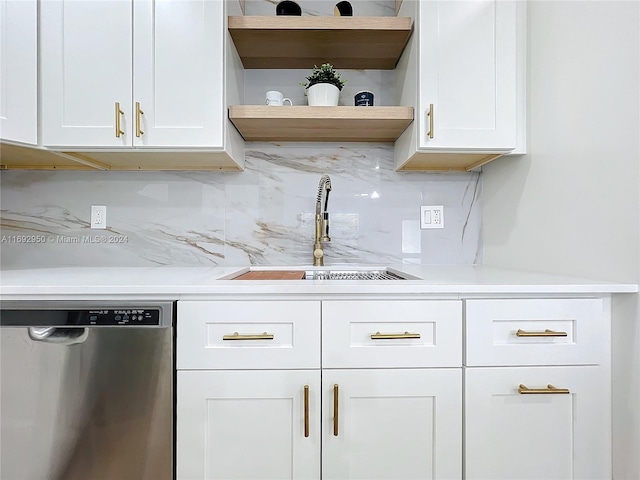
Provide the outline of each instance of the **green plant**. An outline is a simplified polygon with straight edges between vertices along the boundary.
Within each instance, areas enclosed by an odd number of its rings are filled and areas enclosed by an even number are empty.
[[[299,84],[307,89],[312,86],[319,83],[327,83],[335,85],[341,91],[346,81],[342,79],[340,73],[336,72],[331,64],[325,63],[318,67],[315,65],[310,76],[306,77],[307,81]]]

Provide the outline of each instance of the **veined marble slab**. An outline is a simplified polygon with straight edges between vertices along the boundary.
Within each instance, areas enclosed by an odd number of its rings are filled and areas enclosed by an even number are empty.
[[[331,242],[325,248],[326,264],[353,263],[478,264],[482,262],[481,211],[482,184],[480,173],[399,173],[393,171],[393,146],[385,144],[296,144],[248,143],[245,171],[236,173],[200,172],[83,172],[6,171],[0,172],[1,192],[0,262],[3,269],[69,266],[142,266],[165,265],[185,266],[278,265],[311,263],[316,193],[321,174],[330,174],[333,187],[329,200]],[[421,230],[419,226],[420,205],[444,205],[445,229]],[[107,205],[107,230],[89,229],[91,205]]]

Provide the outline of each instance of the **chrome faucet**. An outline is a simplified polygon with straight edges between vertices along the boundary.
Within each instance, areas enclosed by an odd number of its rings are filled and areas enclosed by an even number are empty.
[[[329,175],[323,175],[320,180],[318,188],[316,203],[315,226],[315,231],[313,253],[314,260],[313,263],[314,266],[324,266],[324,257],[323,242],[327,242],[331,241],[329,234],[329,215],[327,210],[329,194],[331,190],[331,181]],[[324,209],[322,201],[324,195]]]

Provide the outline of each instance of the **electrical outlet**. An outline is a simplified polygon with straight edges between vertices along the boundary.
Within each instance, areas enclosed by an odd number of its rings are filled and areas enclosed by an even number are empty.
[[[420,221],[421,229],[439,229],[444,228],[444,206],[421,206]]]
[[[106,229],[106,206],[97,206],[93,205],[95,206],[91,206],[91,229]]]

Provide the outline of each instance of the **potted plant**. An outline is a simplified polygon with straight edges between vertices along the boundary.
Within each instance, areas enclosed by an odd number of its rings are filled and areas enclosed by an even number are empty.
[[[342,89],[346,81],[341,79],[340,73],[336,72],[331,64],[326,63],[318,67],[314,65],[311,76],[306,77],[307,81],[300,84],[307,89],[308,105],[313,106],[338,106],[339,93]]]

